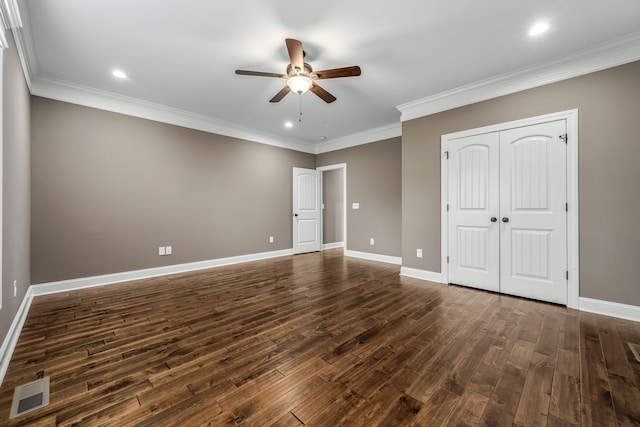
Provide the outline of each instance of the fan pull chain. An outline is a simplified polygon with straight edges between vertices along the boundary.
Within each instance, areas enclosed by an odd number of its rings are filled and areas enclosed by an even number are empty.
[[[302,109],[302,97],[303,96],[299,95],[299,123],[303,122],[302,121],[303,116]]]

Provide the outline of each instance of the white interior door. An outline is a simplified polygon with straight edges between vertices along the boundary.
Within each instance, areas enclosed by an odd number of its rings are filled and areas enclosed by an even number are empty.
[[[567,192],[566,145],[561,136],[566,134],[566,120],[549,122],[450,140],[448,144],[448,228],[449,282],[514,295],[563,304],[567,304],[567,217],[566,210]]]
[[[320,198],[320,172],[314,169],[294,168],[293,169],[293,253],[296,254],[319,251],[321,247],[321,230],[320,223],[321,219]]]
[[[449,203],[449,282],[492,291],[499,291],[499,233],[500,226],[497,220],[499,212],[499,136],[496,132],[449,141],[448,179]]]
[[[566,124],[564,120],[507,130],[500,133],[500,172],[501,260],[501,275],[500,282],[501,292],[563,304],[567,304],[567,272],[566,163],[566,145],[559,136],[566,134]]]

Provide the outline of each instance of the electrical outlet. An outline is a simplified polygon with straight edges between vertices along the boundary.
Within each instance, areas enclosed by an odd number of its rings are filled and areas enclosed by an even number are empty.
[[[166,246],[165,249],[165,255],[172,255],[172,246]]]
[[[416,249],[416,257],[418,258],[422,258],[423,256],[423,250],[421,249]]]
[[[373,237],[371,238],[370,239],[370,245],[374,245],[375,243],[375,241]]]
[[[356,210],[359,209],[359,204],[358,202],[354,202],[353,204],[352,202],[352,209]]]
[[[165,248],[164,246],[160,246],[158,249],[158,255],[160,256],[164,256],[165,254]]]
[[[275,237],[271,236],[269,238],[269,243],[274,243],[274,238]]]
[[[13,285],[13,296],[16,297],[17,295],[17,280],[14,280]]]

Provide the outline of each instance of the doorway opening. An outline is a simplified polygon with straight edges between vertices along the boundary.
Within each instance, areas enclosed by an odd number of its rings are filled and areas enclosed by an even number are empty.
[[[346,248],[347,244],[347,167],[346,163],[317,167],[321,175],[321,205],[322,209],[321,222],[321,226],[322,250],[341,247]]]

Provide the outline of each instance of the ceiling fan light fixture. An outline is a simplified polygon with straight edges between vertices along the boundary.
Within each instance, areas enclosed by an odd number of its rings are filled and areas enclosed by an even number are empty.
[[[294,92],[301,95],[309,91],[313,84],[312,80],[308,77],[303,75],[297,75],[290,77],[287,81],[287,86]]]
[[[286,85],[268,101],[271,103],[279,103],[290,91],[301,95],[310,91],[328,104],[336,101],[336,97],[314,82],[317,80],[330,79],[345,77],[361,76],[361,70],[359,66],[353,66],[337,68],[313,72],[312,66],[304,62],[305,55],[302,44],[299,40],[291,39],[286,38],[285,42],[288,51],[290,62],[286,69],[286,74],[282,74],[267,72],[243,70],[238,69],[234,72],[239,75],[269,77],[282,79],[286,79]]]

